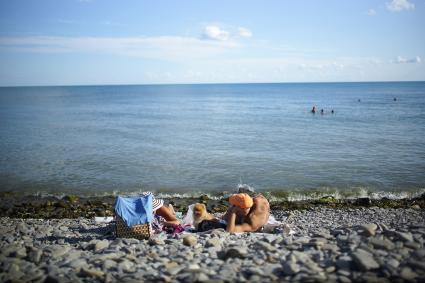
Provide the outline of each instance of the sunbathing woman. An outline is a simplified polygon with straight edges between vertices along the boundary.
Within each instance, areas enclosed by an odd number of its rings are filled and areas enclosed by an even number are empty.
[[[265,197],[260,194],[252,198],[248,194],[244,193],[233,194],[229,199],[231,205],[223,217],[223,218],[227,223],[226,231],[231,232],[252,232],[261,231],[263,227],[267,222],[270,215],[270,207],[269,203]]]

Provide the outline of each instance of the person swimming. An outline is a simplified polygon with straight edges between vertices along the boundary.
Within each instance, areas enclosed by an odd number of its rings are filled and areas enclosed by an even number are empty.
[[[315,114],[316,112],[316,108],[314,105],[311,111],[311,113]]]

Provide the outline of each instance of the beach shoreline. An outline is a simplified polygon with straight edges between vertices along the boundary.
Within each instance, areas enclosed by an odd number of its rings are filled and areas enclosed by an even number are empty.
[[[425,209],[410,208],[348,207],[338,209],[322,206],[313,206],[308,209],[296,210],[272,210],[273,215],[287,224],[293,232],[254,233],[231,234],[220,229],[202,233],[179,234],[175,238],[170,234],[160,233],[148,240],[124,239],[114,237],[114,223],[96,223],[92,218],[56,219],[25,219],[0,217],[0,258],[0,282],[423,282],[425,278]]]
[[[114,212],[114,204],[116,197],[112,195],[106,196],[80,196],[76,195],[52,196],[26,195],[10,192],[2,192],[0,195],[0,217],[22,218],[58,219],[65,218],[85,218],[113,216]],[[270,201],[271,210],[307,210],[313,208],[330,208],[334,209],[379,207],[380,208],[404,208],[425,209],[425,192],[417,197],[396,199],[384,198],[376,199],[367,197],[344,199],[338,199],[331,196],[325,196],[317,199],[297,200],[299,201],[278,200]],[[206,204],[208,211],[215,213],[220,213],[225,212],[228,206],[228,197],[216,198],[211,198],[207,195],[201,195],[200,197],[164,198],[165,202],[173,205],[176,211],[186,213],[188,206],[194,203],[200,202]]]

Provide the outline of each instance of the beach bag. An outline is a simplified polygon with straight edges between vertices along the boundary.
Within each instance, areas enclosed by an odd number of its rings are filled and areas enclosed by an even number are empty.
[[[118,196],[116,200],[115,207],[116,233],[116,237],[127,238],[135,238],[141,240],[150,238],[153,230],[151,224],[153,220],[152,195],[144,195],[146,196],[130,197],[124,197]]]

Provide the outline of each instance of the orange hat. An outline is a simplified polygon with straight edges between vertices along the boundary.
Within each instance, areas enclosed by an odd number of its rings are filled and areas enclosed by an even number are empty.
[[[229,199],[230,204],[239,207],[243,209],[251,208],[253,205],[253,200],[248,194],[244,193],[239,193],[237,194],[233,194]]]

